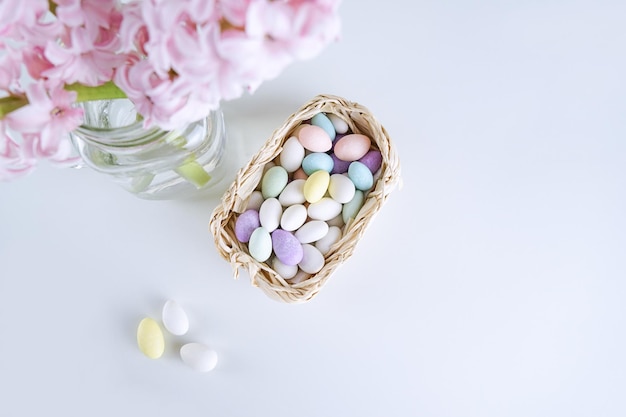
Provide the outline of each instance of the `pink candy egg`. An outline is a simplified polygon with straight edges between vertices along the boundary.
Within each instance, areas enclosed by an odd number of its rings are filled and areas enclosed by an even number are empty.
[[[301,167],[299,169],[295,171],[293,175],[293,179],[296,180],[300,179],[305,180],[309,177],[308,176]],[[347,173],[347,169],[346,167],[346,171]]]
[[[370,150],[371,144],[370,138],[361,134],[350,134],[343,137],[336,142],[334,146],[334,153],[337,158],[346,161],[355,161],[361,158]]]
[[[325,152],[331,149],[332,145],[331,139],[324,129],[318,126],[312,125],[305,125],[298,131],[298,139],[304,148],[313,152]]]

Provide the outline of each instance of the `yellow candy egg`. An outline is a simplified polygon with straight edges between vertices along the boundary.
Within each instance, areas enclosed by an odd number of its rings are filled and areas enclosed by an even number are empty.
[[[330,174],[326,171],[320,170],[311,174],[307,179],[304,185],[304,189],[303,190],[305,198],[309,203],[313,203],[317,202],[323,198],[327,191],[329,186],[330,178]]]
[[[160,358],[163,354],[165,345],[164,342],[164,335],[158,323],[154,319],[148,318],[144,318],[139,324],[137,331],[137,341],[139,348],[144,355],[152,359]]]

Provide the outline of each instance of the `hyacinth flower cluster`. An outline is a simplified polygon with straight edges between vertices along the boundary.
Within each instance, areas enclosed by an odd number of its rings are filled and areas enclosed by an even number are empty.
[[[1,0],[0,5],[0,179],[10,179],[32,171],[40,159],[63,165],[77,163],[68,134],[82,123],[82,110],[75,103],[90,100],[128,98],[133,102],[146,127],[156,126],[169,130],[205,117],[223,101],[239,97],[245,92],[254,92],[262,82],[276,77],[290,62],[313,58],[339,36],[338,0],[141,0],[127,1],[105,0]]]

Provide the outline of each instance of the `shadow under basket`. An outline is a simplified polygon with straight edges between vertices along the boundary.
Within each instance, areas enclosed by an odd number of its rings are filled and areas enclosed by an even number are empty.
[[[359,240],[372,220],[386,201],[389,195],[400,183],[400,166],[398,156],[385,129],[364,106],[333,95],[318,95],[289,117],[283,125],[274,131],[271,137],[264,145],[238,173],[235,180],[223,196],[221,203],[214,209],[209,227],[220,255],[232,265],[235,279],[239,274],[239,267],[247,270],[253,286],[257,286],[273,299],[288,303],[297,303],[310,300],[321,290],[338,266],[350,258]],[[305,280],[298,283],[291,283],[281,277],[268,263],[256,261],[248,252],[247,244],[239,242],[235,234],[235,223],[238,215],[246,210],[250,196],[259,187],[266,164],[275,160],[281,152],[283,143],[290,138],[298,126],[320,112],[336,114],[347,123],[352,133],[364,134],[371,139],[371,146],[381,152],[382,164],[372,188],[367,194],[364,204],[354,219],[350,219],[343,227],[341,237],[324,256],[325,263],[322,269]]]

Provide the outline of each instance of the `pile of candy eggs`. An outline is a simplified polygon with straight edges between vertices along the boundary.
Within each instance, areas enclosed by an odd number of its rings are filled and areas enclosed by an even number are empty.
[[[325,256],[343,235],[345,225],[358,214],[367,198],[367,193],[373,189],[382,164],[382,155],[369,136],[352,132],[347,122],[335,114],[319,112],[308,121],[301,123],[285,141],[279,154],[274,160],[266,165],[259,186],[250,197],[245,211],[238,215],[235,224],[235,234],[238,241],[247,244],[249,254],[258,262],[264,262],[271,266],[276,273],[292,284],[300,283],[319,271],[325,266]]]

